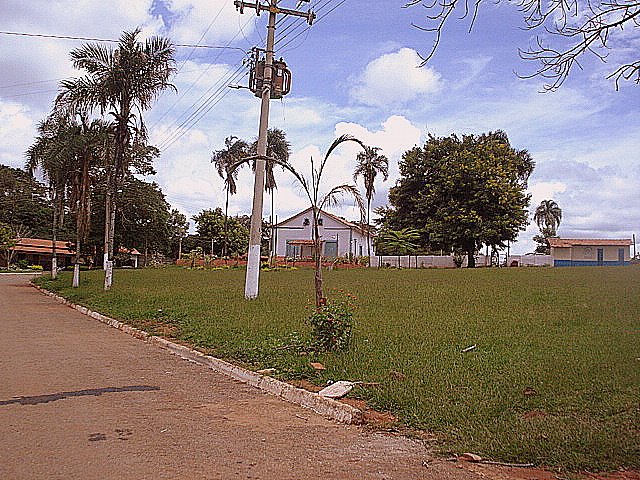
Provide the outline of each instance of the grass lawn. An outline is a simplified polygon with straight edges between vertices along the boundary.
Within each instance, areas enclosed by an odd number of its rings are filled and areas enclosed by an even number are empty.
[[[378,409],[392,411],[404,425],[437,433],[442,452],[473,452],[487,458],[509,462],[526,462],[572,470],[611,470],[621,466],[640,469],[640,268],[554,268],[429,270],[336,270],[324,273],[328,293],[341,289],[358,297],[354,341],[348,351],[311,358],[299,355],[286,348],[308,333],[306,305],[313,303],[312,270],[262,272],[260,298],[250,302],[244,301],[244,270],[190,271],[176,268],[116,271],[113,291],[103,293],[101,271],[82,272],[81,288],[73,291],[69,273],[54,282],[44,276],[38,282],[70,299],[154,333],[172,336],[200,347],[208,353],[259,368],[275,367],[282,378],[307,378],[318,384],[340,379],[380,382],[379,386],[355,389],[353,393]],[[308,364],[310,360],[320,360],[328,369],[317,374]],[[475,344],[475,350],[463,354],[461,350]]]

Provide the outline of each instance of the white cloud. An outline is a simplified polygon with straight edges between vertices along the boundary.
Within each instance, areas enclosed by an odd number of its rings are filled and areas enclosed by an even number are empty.
[[[386,107],[401,106],[419,97],[438,92],[442,86],[441,76],[431,67],[419,67],[421,61],[417,51],[407,48],[402,48],[396,52],[383,55],[369,63],[356,82],[350,93],[352,98],[356,101],[369,106]]]
[[[170,34],[177,43],[182,42],[194,43],[199,41],[204,44],[216,44],[220,42],[227,41],[237,36],[238,30],[242,27],[242,32],[248,36],[254,31],[253,15],[250,10],[243,15],[237,12],[233,2],[226,0],[172,0],[166,5],[175,18],[171,20]]]
[[[33,140],[35,132],[35,123],[28,108],[22,105],[15,103],[6,103],[0,100],[0,138],[11,141],[6,141],[0,142],[0,164],[16,167],[21,167],[25,164],[24,157],[24,153]]]

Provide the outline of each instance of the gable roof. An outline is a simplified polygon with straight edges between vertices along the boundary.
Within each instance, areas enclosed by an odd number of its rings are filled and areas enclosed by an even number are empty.
[[[574,246],[628,246],[632,243],[631,239],[582,239],[548,238],[549,244],[551,247],[562,248],[568,248]]]
[[[11,249],[15,252],[42,254],[53,254],[53,240],[30,238],[22,238],[17,240],[16,245]],[[74,255],[73,245],[71,242],[63,241],[56,241],[56,254],[67,255]]]
[[[353,222],[351,222],[342,217],[337,216],[328,212],[324,210],[320,210],[321,215],[323,215],[334,220],[335,221],[342,224],[346,227],[356,230],[360,231],[364,235],[366,235],[366,227]],[[282,221],[277,223],[274,227],[280,227],[291,221],[296,218],[302,216],[307,213],[312,211],[312,207],[308,207],[308,208]]]

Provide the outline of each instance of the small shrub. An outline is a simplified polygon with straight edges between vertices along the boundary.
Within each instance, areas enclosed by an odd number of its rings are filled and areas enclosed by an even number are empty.
[[[353,312],[354,306],[347,300],[335,300],[319,307],[309,316],[309,322],[313,329],[313,342],[318,350],[327,351],[335,351],[347,348],[351,340],[353,323]],[[350,300],[356,297],[348,296]]]
[[[29,265],[29,267],[28,268],[33,271],[43,271],[43,266],[39,265]]]
[[[24,270],[28,269],[29,266],[29,262],[25,259],[23,259],[16,262],[16,263],[19,269]]]

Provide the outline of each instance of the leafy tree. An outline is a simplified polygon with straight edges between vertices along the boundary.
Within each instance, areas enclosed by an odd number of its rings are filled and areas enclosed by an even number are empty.
[[[575,67],[582,69],[582,57],[588,53],[605,63],[612,49],[620,54],[615,56],[615,70],[606,77],[615,79],[616,87],[621,79],[640,83],[640,60],[628,57],[629,52],[638,52],[632,46],[637,37],[637,30],[640,25],[640,2],[636,0],[580,0],[565,2],[560,1],[524,0],[509,1],[500,0],[496,3],[508,3],[516,6],[522,12],[524,28],[539,33],[533,46],[519,52],[522,59],[539,62],[539,67],[531,74],[524,77],[540,76],[550,81],[545,87],[549,91],[560,87]],[[426,9],[427,26],[417,28],[435,33],[434,45],[424,59],[423,66],[434,54],[449,18],[470,19],[470,31],[482,6],[482,1],[454,0],[443,2],[435,2],[423,0],[409,0],[404,7],[420,5]],[[556,38],[556,47],[547,40]]]
[[[365,195],[367,202],[367,216],[366,220],[367,226],[367,256],[371,256],[370,246],[371,242],[370,233],[371,229],[370,222],[370,210],[371,202],[375,193],[375,180],[379,172],[383,177],[383,181],[388,180],[388,158],[378,153],[380,149],[376,147],[365,147],[364,151],[359,153],[356,159],[356,168],[354,172],[353,178],[355,182],[359,176],[362,176],[365,188]]]
[[[11,248],[15,246],[16,242],[15,233],[11,226],[5,223],[0,222],[0,253],[2,253],[5,258],[5,261],[7,268],[10,264],[10,254]]]
[[[389,229],[414,228],[421,233],[421,246],[426,246],[430,241],[432,248],[436,244],[446,250],[467,252],[469,268],[475,266],[474,253],[482,244],[503,247],[506,241],[513,241],[520,230],[524,229],[528,223],[527,212],[530,196],[525,193],[528,179],[534,168],[534,163],[526,150],[518,151],[511,147],[505,133],[499,131],[488,134],[457,136],[438,138],[430,135],[423,148],[416,147],[405,153],[399,165],[401,177],[395,186],[391,188],[389,196],[391,207],[384,211],[383,225]]]
[[[164,90],[173,86],[168,81],[175,70],[173,56],[174,50],[169,40],[161,37],[151,37],[143,43],[137,40],[141,30],[137,29],[131,32],[123,32],[116,49],[99,44],[86,44],[70,53],[75,68],[84,70],[88,73],[84,77],[62,81],[62,90],[56,99],[56,108],[69,109],[74,112],[97,110],[102,114],[107,113],[114,117],[115,142],[112,156],[106,167],[105,226],[105,249],[106,259],[105,290],[110,289],[112,282],[112,265],[116,207],[116,193],[129,170],[133,151],[139,145],[142,149],[146,144],[146,130],[141,113],[150,108],[158,95]]]
[[[238,255],[247,251],[249,240],[249,230],[241,218],[231,217],[227,219],[227,234],[225,235],[225,215],[219,207],[213,210],[204,210],[192,217],[196,224],[196,229],[198,236],[198,246],[202,247],[205,251],[210,250],[212,255],[222,255],[225,238],[228,240],[227,251],[231,255]]]
[[[120,232],[117,238],[116,247],[135,248],[142,252],[144,256],[144,266],[148,265],[149,253],[163,253],[167,251],[169,246],[169,231],[170,205],[166,202],[165,197],[160,188],[155,182],[149,183],[138,179],[131,175],[127,175],[120,196],[121,206],[116,217],[116,223]]]
[[[167,223],[167,228],[169,236],[169,246],[170,254],[178,259],[180,259],[182,255],[182,243],[184,238],[188,235],[189,223],[186,216],[178,211],[177,209],[172,209],[169,213],[169,217]]]
[[[224,239],[222,251],[222,256],[227,256],[228,245],[227,232],[227,226],[229,195],[236,195],[237,189],[236,181],[238,174],[238,168],[234,168],[242,159],[248,155],[249,145],[245,141],[233,136],[225,138],[225,149],[214,151],[211,158],[212,163],[214,164],[219,175],[224,181],[226,193],[224,216]]]
[[[548,238],[557,236],[557,228],[559,227],[562,217],[562,211],[558,205],[554,200],[543,200],[537,208],[534,214],[534,220],[540,229],[541,235],[534,236],[534,240],[539,244],[536,248],[536,252],[549,254],[550,250]]]
[[[19,228],[23,231],[28,231],[33,237],[51,239],[51,219],[53,214],[51,204],[47,195],[47,187],[35,179],[27,172],[23,170],[6,166],[0,164],[0,222],[7,224],[15,230]]]
[[[383,251],[387,254],[395,254],[398,258],[398,268],[400,268],[400,256],[405,255],[410,255],[420,248],[418,242],[420,238],[420,234],[416,229],[410,228],[404,228],[400,230],[388,230],[381,232],[377,241],[381,251]]]

